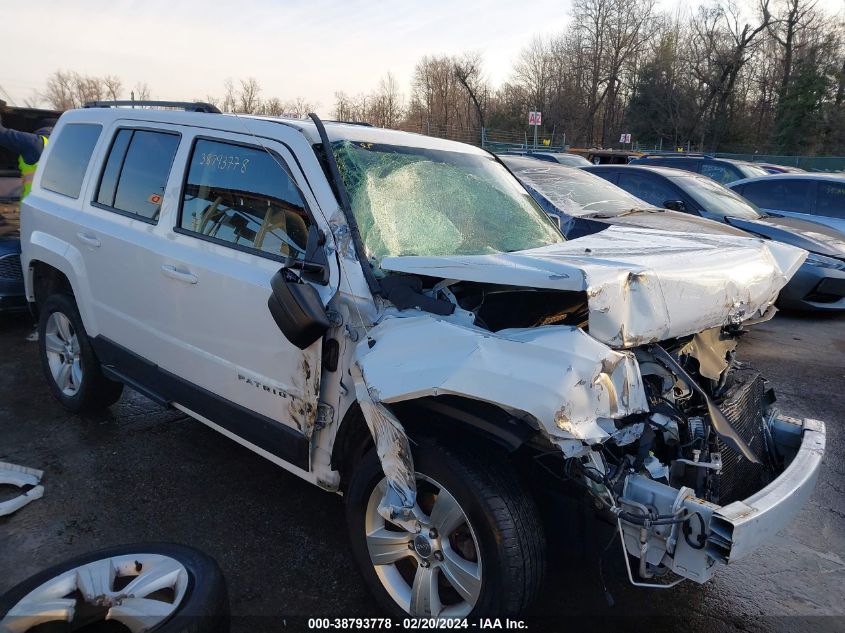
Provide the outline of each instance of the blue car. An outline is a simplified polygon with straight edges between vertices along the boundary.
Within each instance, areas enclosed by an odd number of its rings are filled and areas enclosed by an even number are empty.
[[[23,277],[20,258],[21,249],[19,237],[14,236],[0,237],[0,311],[24,310],[28,307],[25,299]]]
[[[633,165],[625,166],[608,165],[587,167],[583,169],[600,176],[650,204],[717,221],[760,237],[781,242],[807,250],[811,254],[780,294],[778,304],[781,308],[812,311],[845,311],[845,234],[832,227],[810,221],[763,212],[755,205],[733,191],[704,176],[686,171],[665,167]]]
[[[787,217],[793,217],[803,221],[811,221],[826,225],[837,230],[845,236],[845,174],[788,173],[741,180],[727,185],[732,189],[759,207],[765,212]]]

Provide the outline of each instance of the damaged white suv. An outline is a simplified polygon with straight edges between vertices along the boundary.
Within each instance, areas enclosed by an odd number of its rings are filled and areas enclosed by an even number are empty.
[[[188,106],[188,111],[95,107],[67,112],[57,124],[22,212],[23,263],[28,298],[39,310],[40,353],[51,391],[71,411],[110,405],[127,384],[161,403],[177,408],[325,490],[344,493],[353,550],[367,584],[389,613],[452,617],[519,613],[537,591],[543,575],[545,538],[536,500],[561,485],[575,486],[591,497],[598,515],[613,523],[623,541],[632,582],[661,586],[685,578],[700,582],[748,553],[789,522],[813,490],[824,448],[824,424],[779,416],[764,377],[735,359],[736,339],[745,326],[772,316],[772,303],[806,254],[778,243],[728,236],[682,235],[617,227],[567,243],[504,166],[484,150],[434,138],[349,124],[222,115],[210,107]]]

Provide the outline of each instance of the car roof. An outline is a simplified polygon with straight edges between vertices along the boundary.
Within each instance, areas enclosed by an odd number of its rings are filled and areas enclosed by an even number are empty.
[[[224,113],[193,112],[174,110],[114,107],[94,107],[67,111],[61,116],[60,123],[85,122],[108,124],[116,120],[125,119],[156,123],[162,123],[248,134],[273,138],[277,125],[284,125],[298,130],[312,145],[320,142],[319,132],[312,119],[305,119]],[[485,155],[490,155],[486,151],[471,145],[410,132],[384,129],[360,124],[331,121],[323,121],[330,142],[347,140],[349,141],[418,147],[428,149]]]
[[[792,180],[807,180],[828,181],[845,182],[845,174],[841,173],[780,173],[776,174],[771,174],[764,176],[760,176],[738,180],[728,184],[731,188],[739,185],[763,180],[768,181],[787,179]]]
[[[568,166],[557,162],[538,160],[530,156],[512,155],[500,155],[500,160],[507,165],[509,169],[515,173],[531,170],[534,171],[538,170],[546,172],[551,171],[556,171],[566,173],[571,173],[579,171],[579,167]]]
[[[652,172],[668,178],[695,176],[699,174],[682,169],[655,165],[636,164],[620,165],[597,165],[580,168],[586,171],[593,171],[597,172],[602,171],[620,170],[631,171],[643,171]]]

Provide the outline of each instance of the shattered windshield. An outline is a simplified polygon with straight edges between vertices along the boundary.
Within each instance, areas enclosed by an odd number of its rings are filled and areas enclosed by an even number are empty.
[[[349,196],[352,210],[358,224],[367,257],[376,264],[385,256],[411,256],[473,255],[525,250],[560,242],[564,239],[531,197],[507,171],[491,157],[476,154],[370,143],[339,141],[331,145]]]
[[[653,206],[600,177],[578,169],[554,166],[534,165],[526,168],[517,166],[511,161],[503,160],[523,183],[536,191],[554,205],[558,210],[571,216],[583,216],[598,215],[613,216],[623,214],[635,209],[647,209]]]
[[[694,198],[706,211],[724,217],[731,217],[754,220],[766,216],[755,205],[731,190],[706,177],[695,175],[686,175],[674,178],[688,185],[684,187],[690,196]]]

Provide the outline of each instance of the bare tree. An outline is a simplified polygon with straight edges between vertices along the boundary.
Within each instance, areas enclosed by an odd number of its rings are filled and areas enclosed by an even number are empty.
[[[240,79],[240,91],[238,97],[238,108],[240,112],[250,114],[258,112],[261,106],[261,101],[259,95],[261,88],[259,82],[254,78]]]
[[[136,84],[134,89],[135,99],[141,101],[149,100],[151,93],[149,86],[146,82],[140,82]]]
[[[459,83],[466,92],[474,107],[481,129],[486,125],[485,118],[489,97],[489,85],[483,73],[483,61],[480,53],[466,53],[454,62],[454,73]]]
[[[58,110],[65,110],[74,108],[80,106],[75,90],[75,86],[74,73],[60,70],[56,70],[50,75],[47,80],[45,89],[42,95],[43,99],[49,104],[51,108]]]
[[[237,108],[237,101],[233,82],[231,79],[227,79],[224,83],[224,95],[221,102],[221,109],[225,112],[234,112]]]
[[[106,95],[109,99],[114,101],[120,99],[122,92],[122,82],[120,78],[114,75],[107,75],[102,79],[102,83]]]

